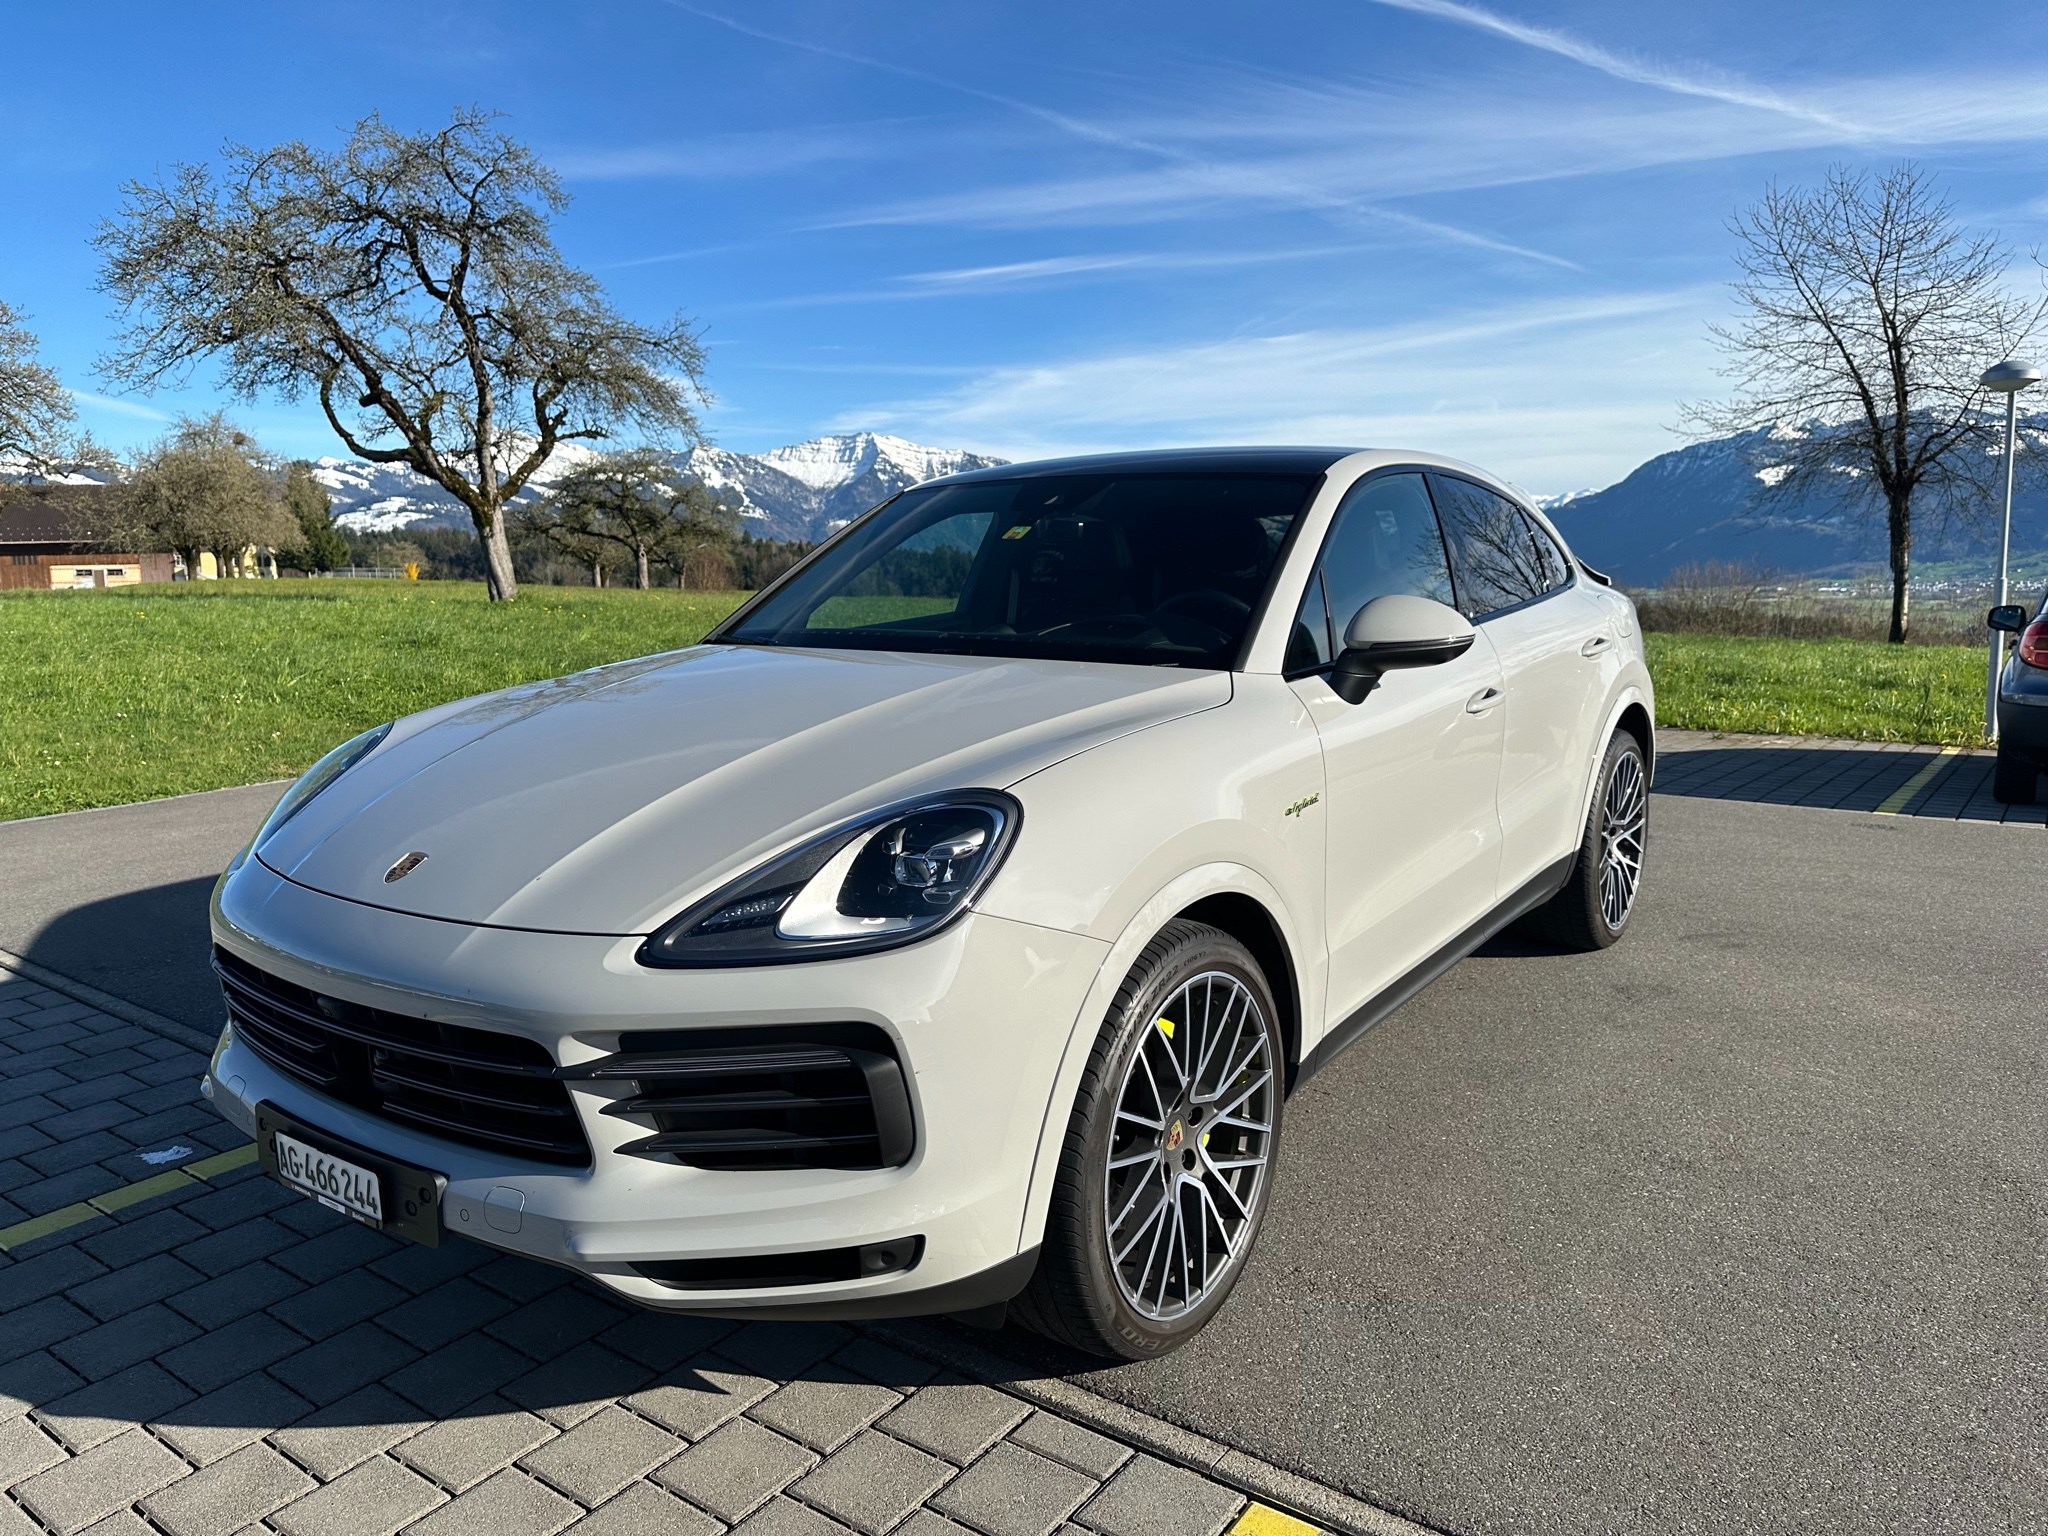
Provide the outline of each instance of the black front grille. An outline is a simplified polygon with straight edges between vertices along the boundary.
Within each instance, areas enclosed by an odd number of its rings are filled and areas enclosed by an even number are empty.
[[[640,1123],[652,1132],[619,1147],[627,1154],[662,1157],[700,1168],[730,1170],[785,1168],[873,1169],[906,1163],[915,1139],[904,1073],[886,1034],[870,1025],[832,1025],[631,1033],[621,1037],[619,1054],[566,1070],[571,1077],[630,1082],[630,1095],[604,1105],[603,1113]]]
[[[542,1045],[526,1038],[387,1012],[320,994],[266,973],[218,947],[213,956],[237,1037],[281,1072],[344,1103],[454,1141],[555,1164],[589,1166],[591,1152],[558,1067]]]

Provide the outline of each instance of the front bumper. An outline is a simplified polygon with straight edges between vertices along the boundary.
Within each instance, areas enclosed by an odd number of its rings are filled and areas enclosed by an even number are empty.
[[[312,892],[245,858],[224,877],[213,896],[214,941],[253,966],[313,991],[386,1011],[533,1038],[565,1067],[613,1053],[625,1031],[843,1022],[873,1023],[892,1037],[909,1085],[917,1138],[909,1162],[893,1168],[712,1171],[617,1151],[642,1130],[601,1110],[610,1089],[572,1082],[569,1092],[594,1153],[589,1168],[550,1166],[440,1138],[315,1092],[225,1030],[210,1067],[210,1098],[225,1116],[254,1135],[256,1105],[265,1102],[336,1138],[445,1175],[444,1230],[583,1273],[649,1307],[733,1315],[904,1315],[988,1305],[1022,1286],[1038,1236],[1023,1229],[1028,1195],[1056,1080],[1107,946],[1093,939],[975,913],[920,945],[863,957],[733,971],[651,970],[634,962],[639,939],[487,929],[407,916]],[[923,1237],[917,1265],[897,1274],[803,1286],[679,1291],[636,1272],[635,1263],[807,1252]]]

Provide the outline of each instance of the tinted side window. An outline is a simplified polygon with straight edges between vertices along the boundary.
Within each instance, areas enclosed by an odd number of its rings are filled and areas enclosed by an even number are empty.
[[[1555,540],[1533,519],[1524,513],[1524,520],[1528,526],[1530,538],[1536,550],[1538,566],[1543,578],[1543,592],[1557,591],[1571,582],[1571,564]]]
[[[1458,586],[1458,607],[1472,620],[1536,598],[1550,588],[1529,521],[1513,503],[1471,482],[1434,475],[1429,477],[1453,556]]]
[[[1365,604],[1383,595],[1408,594],[1450,604],[1452,589],[1442,534],[1421,474],[1398,474],[1374,478],[1352,489],[1339,508],[1322,555],[1321,570],[1332,632],[1339,642],[1346,627]]]

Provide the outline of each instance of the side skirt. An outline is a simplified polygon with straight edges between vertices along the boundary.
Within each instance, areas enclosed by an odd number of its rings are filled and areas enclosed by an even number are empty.
[[[1547,868],[1351,1014],[1322,1039],[1298,1068],[1292,1085],[1295,1090],[1352,1045],[1369,1030],[1513,922],[1542,905],[1564,888],[1577,861],[1576,850]]]

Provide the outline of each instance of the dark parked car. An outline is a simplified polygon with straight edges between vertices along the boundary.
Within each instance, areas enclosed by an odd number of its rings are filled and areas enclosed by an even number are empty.
[[[2005,804],[2034,804],[2042,773],[2048,770],[2048,592],[2044,594],[2031,613],[2024,604],[2011,604],[1990,610],[1991,627],[2019,635],[2018,645],[2011,650],[1999,682],[1999,740],[1993,787],[1994,797]]]

